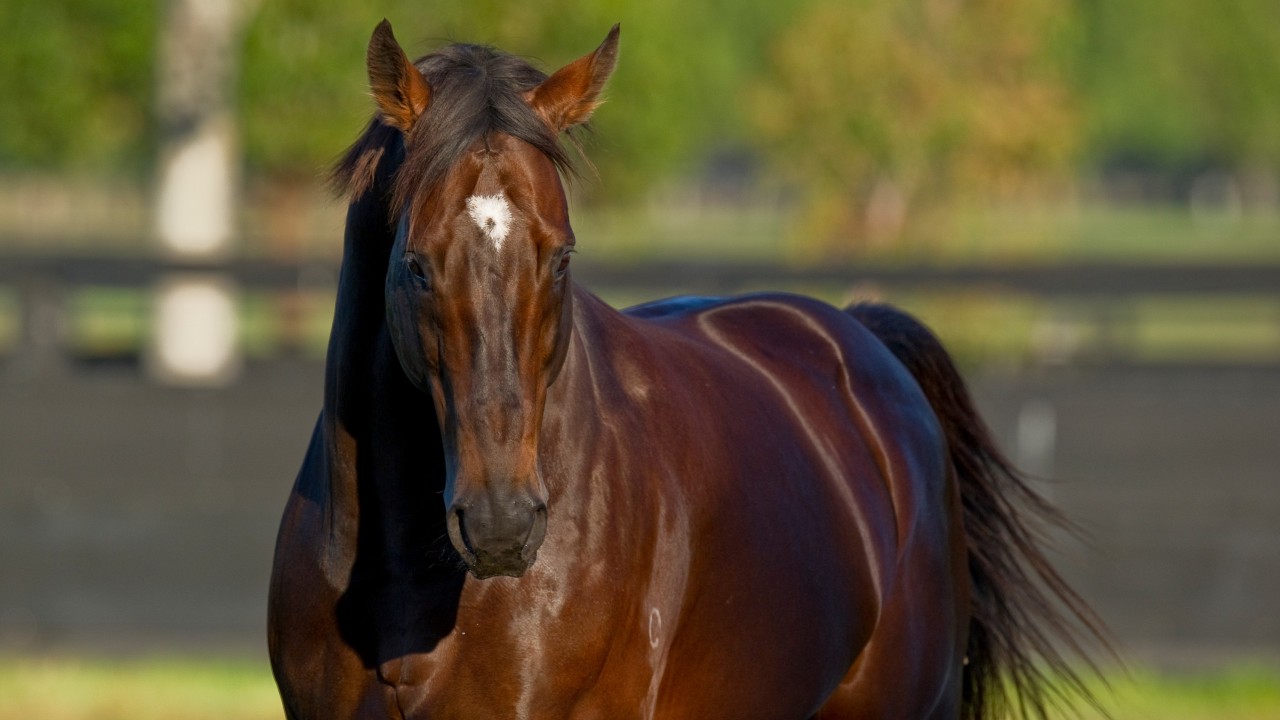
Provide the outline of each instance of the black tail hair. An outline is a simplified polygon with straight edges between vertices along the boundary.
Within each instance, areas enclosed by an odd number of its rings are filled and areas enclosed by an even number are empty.
[[[966,720],[986,720],[1013,716],[1047,718],[1049,709],[1079,700],[1098,707],[1079,670],[1079,662],[1096,675],[1098,669],[1085,649],[1089,643],[1111,651],[1101,621],[1053,567],[1043,550],[1048,529],[1073,527],[1061,512],[1040,496],[998,448],[991,433],[976,410],[963,379],[941,343],[926,326],[908,313],[884,304],[856,304],[846,311],[872,331],[911,372],[928,398],[944,431],[962,500],[964,526],[968,544],[971,608],[961,716]]]

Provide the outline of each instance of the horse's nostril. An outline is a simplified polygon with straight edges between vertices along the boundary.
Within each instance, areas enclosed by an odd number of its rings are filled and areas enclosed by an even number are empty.
[[[463,516],[464,512],[460,509],[455,509],[449,513],[447,521],[447,531],[455,547],[466,559],[473,560],[476,556],[476,551],[467,532]]]
[[[540,503],[535,509],[530,529],[521,552],[525,558],[531,560],[545,539],[547,527],[547,508],[545,504]]]
[[[464,517],[464,513],[460,510],[457,514],[457,520],[459,528],[459,532],[463,543],[467,550],[474,553],[475,549],[470,539]]]

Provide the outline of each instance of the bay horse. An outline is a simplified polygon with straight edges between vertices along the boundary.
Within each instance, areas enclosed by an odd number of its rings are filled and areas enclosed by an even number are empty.
[[[1055,516],[997,451],[943,346],[914,318],[883,304],[841,309],[793,294],[679,298],[616,311],[571,280],[574,241],[562,180],[574,167],[565,143],[592,114],[618,58],[617,26],[596,50],[548,76],[521,59],[479,45],[455,44],[411,63],[384,20],[372,35],[366,60],[377,114],[337,166],[334,180],[349,197],[340,284],[326,367],[324,404],[280,526],[270,590],[268,639],[273,670],[288,718],[762,718],[995,718],[1008,710],[1043,715],[1072,671],[1079,622],[1092,616],[1044,558],[1040,532]]]

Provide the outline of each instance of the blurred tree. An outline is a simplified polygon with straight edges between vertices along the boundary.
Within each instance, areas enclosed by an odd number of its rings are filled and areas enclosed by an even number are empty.
[[[791,177],[804,193],[805,206],[796,240],[814,254],[843,254],[863,244],[897,238],[906,222],[940,203],[991,195],[1011,196],[1032,191],[1066,174],[1076,156],[1079,135],[1076,109],[1066,77],[1061,45],[1072,28],[1069,7],[1057,0],[924,0],[920,2],[818,0],[783,30],[771,50],[769,70],[749,92],[754,110],[756,137],[779,171]]]
[[[159,18],[158,2],[119,3],[113,0],[42,0],[38,2],[0,2],[0,148],[0,167],[9,170],[78,171],[145,176],[152,151],[155,40]]]
[[[374,3],[383,7],[371,10],[355,3],[326,0],[277,0],[262,3],[246,30],[239,82],[239,116],[248,170],[312,183],[327,163],[352,141],[371,111],[364,65],[364,49],[370,32],[388,3]]]
[[[1086,32],[1082,34],[1076,64],[1076,79],[1082,95],[1086,100],[1089,156],[1097,164],[1120,158],[1163,169],[1209,164],[1243,168],[1262,164],[1274,172],[1280,165],[1280,56],[1280,5],[1272,0],[1235,0],[1226,3],[1168,2],[1161,0],[1079,0]]]
[[[639,198],[657,182],[699,171],[709,155],[727,150],[758,152],[806,194],[804,236],[864,241],[895,238],[903,223],[954,200],[1040,191],[1079,169],[1129,158],[1162,168],[1280,169],[1280,6],[1272,0],[1203,3],[1142,0],[802,0],[798,2],[635,0],[483,0],[426,7],[409,0],[276,0],[260,3],[243,37],[236,115],[249,178],[269,178],[266,188],[311,188],[327,163],[354,138],[371,111],[363,65],[364,47],[374,23],[388,16],[411,53],[424,53],[451,39],[494,43],[552,69],[592,49],[614,21],[623,24],[622,58],[589,151],[603,181],[578,188],[579,199]],[[95,0],[0,2],[0,169],[70,171],[147,179],[158,157],[157,40],[162,3]]]
[[[606,94],[609,100],[595,116],[596,133],[587,149],[604,182],[598,193],[613,199],[636,196],[660,178],[693,167],[713,142],[743,142],[744,110],[738,87],[758,69],[763,43],[779,20],[790,12],[785,5],[757,0],[741,4],[726,0],[692,4],[675,0],[652,0],[648,2],[555,0],[538,3],[497,0],[438,5],[425,12],[422,5],[404,0],[382,0],[364,5],[335,0],[277,0],[263,5],[247,36],[240,98],[245,147],[251,172],[309,181],[355,137],[372,110],[364,68],[364,47],[377,20],[388,16],[407,51],[415,57],[452,40],[495,44],[510,52],[530,57],[548,72],[593,49],[615,21],[623,25],[621,62]],[[589,182],[578,194],[590,197],[595,191]]]

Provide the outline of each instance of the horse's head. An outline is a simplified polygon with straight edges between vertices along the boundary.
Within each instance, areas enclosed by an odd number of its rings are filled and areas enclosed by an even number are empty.
[[[568,261],[574,245],[560,173],[569,163],[558,135],[588,119],[615,64],[618,36],[616,26],[597,50],[547,77],[520,59],[481,46],[455,45],[411,63],[384,20],[375,30],[368,49],[368,67],[373,94],[384,122],[403,131],[407,154],[396,179],[394,204],[398,229],[387,272],[386,293],[389,329],[403,369],[416,385],[432,394],[441,423],[447,473],[444,496],[449,537],[475,576],[520,575],[531,566],[547,530],[547,492],[538,463],[538,444],[547,390],[564,362],[570,338],[571,298]]]

